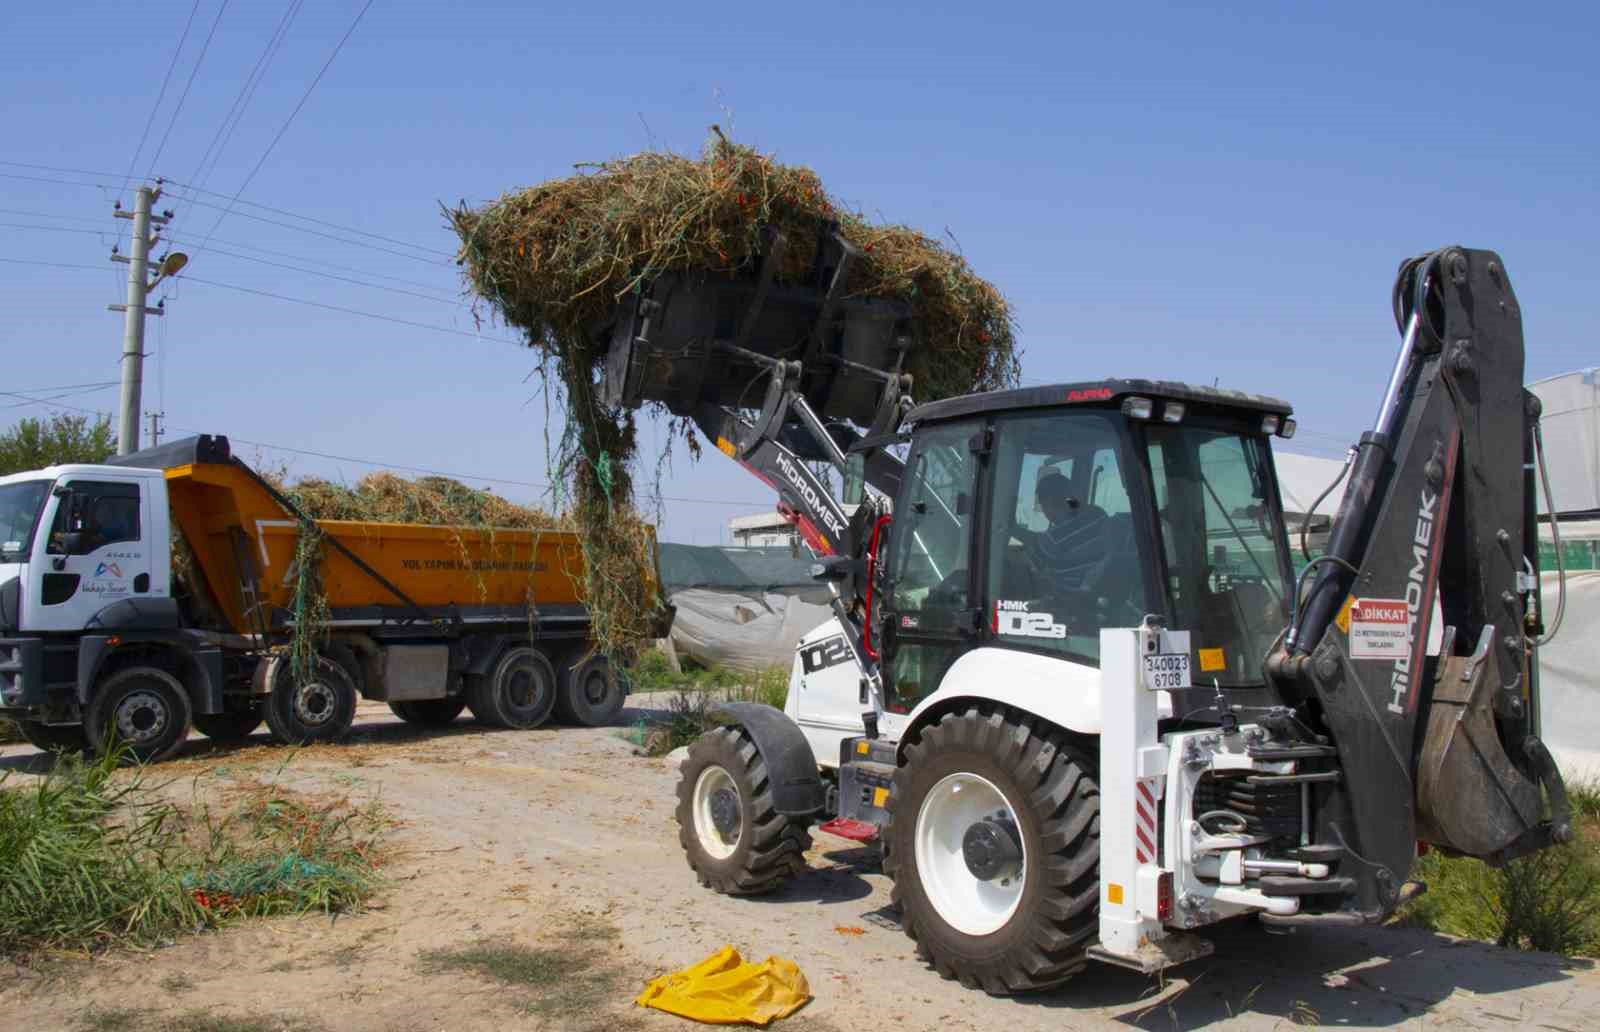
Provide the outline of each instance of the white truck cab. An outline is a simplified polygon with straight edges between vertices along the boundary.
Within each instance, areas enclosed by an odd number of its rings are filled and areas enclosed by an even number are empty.
[[[93,627],[104,609],[132,600],[136,609],[167,609],[171,604],[170,527],[165,483],[161,470],[73,464],[0,477],[0,632],[30,634],[73,633]]]

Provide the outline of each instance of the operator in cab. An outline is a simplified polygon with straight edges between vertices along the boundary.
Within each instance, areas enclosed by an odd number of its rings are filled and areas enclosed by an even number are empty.
[[[1023,544],[1025,555],[1035,570],[1051,579],[1055,588],[1062,590],[1080,590],[1085,588],[1088,576],[1106,557],[1105,540],[1107,514],[1098,506],[1085,504],[1072,495],[1069,480],[1058,472],[1051,471],[1040,477],[1035,488],[1035,502],[1049,524],[1045,530],[1033,531],[1019,525],[1011,528],[1011,535]]]

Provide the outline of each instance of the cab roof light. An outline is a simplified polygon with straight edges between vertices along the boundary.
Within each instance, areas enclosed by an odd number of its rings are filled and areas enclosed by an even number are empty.
[[[1181,423],[1186,413],[1186,407],[1183,402],[1170,400],[1163,403],[1162,416],[1163,422],[1172,424]]]
[[[1297,422],[1292,418],[1284,418],[1281,423],[1278,433],[1279,436],[1285,439],[1289,439],[1294,437],[1297,427]]]
[[[1151,398],[1131,396],[1124,399],[1121,406],[1122,413],[1130,418],[1142,420],[1148,420],[1152,418],[1154,409],[1154,404]]]
[[[1263,417],[1262,424],[1262,433],[1268,435],[1276,434],[1280,428],[1280,417],[1276,414],[1269,414]]]

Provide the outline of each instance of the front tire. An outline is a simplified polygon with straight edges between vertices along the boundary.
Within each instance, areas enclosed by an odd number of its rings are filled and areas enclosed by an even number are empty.
[[[693,742],[680,768],[677,812],[681,845],[701,884],[727,895],[753,895],[776,889],[790,876],[806,870],[805,852],[812,844],[807,820],[778,814],[774,809],[768,767],[748,732],[738,727],[712,729]]]
[[[427,727],[442,727],[453,723],[467,705],[463,697],[427,700],[399,701],[387,703],[393,713],[408,724]]]
[[[1099,791],[1092,773],[1097,767],[1060,729],[1006,709],[974,706],[944,715],[907,748],[890,797],[884,868],[893,881],[892,899],[901,907],[904,929],[917,944],[919,955],[946,978],[998,995],[1044,989],[1066,981],[1086,963],[1086,949],[1096,933],[1099,898]]]
[[[16,724],[23,739],[41,751],[47,753],[64,752],[86,752],[90,744],[83,725],[53,725],[27,720],[17,720]]]
[[[116,747],[124,747],[131,758],[143,763],[159,762],[175,754],[187,738],[192,722],[192,707],[187,693],[179,681],[164,669],[143,666],[124,669],[112,674],[98,689],[90,707],[85,727],[90,745],[98,755]]]
[[[343,665],[328,657],[319,655],[312,677],[301,684],[296,677],[290,657],[282,656],[274,660],[274,668],[270,673],[272,687],[265,705],[266,720],[273,738],[282,744],[299,745],[337,740],[347,734],[353,722],[357,704],[357,693]]]

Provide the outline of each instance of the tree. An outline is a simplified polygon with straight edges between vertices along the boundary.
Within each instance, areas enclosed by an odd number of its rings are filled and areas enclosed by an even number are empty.
[[[37,469],[56,464],[102,462],[115,453],[116,443],[109,415],[88,416],[57,414],[46,420],[25,417],[0,435],[0,475]]]

